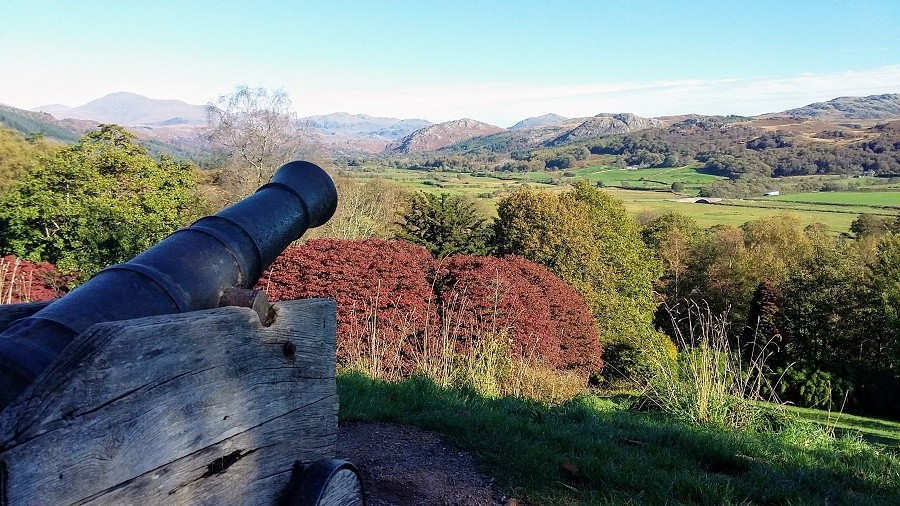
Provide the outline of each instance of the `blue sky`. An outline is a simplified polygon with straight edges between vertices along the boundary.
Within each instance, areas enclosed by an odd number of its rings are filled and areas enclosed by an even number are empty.
[[[0,0],[0,102],[28,109],[55,102],[74,107],[118,90],[203,105],[241,84],[285,89],[300,116],[338,111],[439,121],[469,117],[506,127],[525,117],[553,112],[571,117],[608,112],[632,112],[647,116],[687,113],[728,114],[761,114],[841,96],[900,92],[900,1],[839,1],[673,2],[617,1],[321,1],[39,1]]]

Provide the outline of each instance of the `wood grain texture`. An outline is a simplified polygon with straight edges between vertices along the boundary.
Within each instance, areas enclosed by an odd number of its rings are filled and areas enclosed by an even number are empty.
[[[333,456],[337,430],[337,401],[335,378],[335,302],[325,298],[276,303],[277,316],[271,327],[262,327],[252,309],[234,307],[95,325],[83,334],[36,380],[32,389],[0,415],[0,457],[6,474],[0,500],[7,504],[273,504],[290,478],[293,461],[309,462]]]

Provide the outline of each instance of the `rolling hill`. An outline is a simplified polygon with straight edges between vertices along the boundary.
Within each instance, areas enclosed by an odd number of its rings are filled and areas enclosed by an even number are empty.
[[[27,135],[41,133],[44,137],[66,143],[75,142],[80,138],[80,134],[64,125],[49,114],[34,112],[0,104],[0,125]]]

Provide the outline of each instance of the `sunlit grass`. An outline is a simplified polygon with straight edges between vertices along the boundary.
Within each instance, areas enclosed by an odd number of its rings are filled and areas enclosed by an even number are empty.
[[[487,398],[467,389],[441,388],[427,378],[417,377],[399,382],[375,381],[359,374],[344,374],[338,377],[341,420],[390,422],[413,425],[440,433],[449,444],[471,452],[482,471],[496,479],[503,492],[531,504],[553,505],[606,504],[900,504],[900,460],[896,455],[849,438],[833,438],[820,428],[799,422],[770,433],[710,428],[683,423],[660,412],[636,412],[627,409],[627,403],[594,395],[583,395],[558,405],[512,398]]]
[[[790,406],[785,406],[786,410],[797,415],[803,419],[816,424],[839,435],[858,436],[869,442],[900,450],[900,422],[876,419],[836,412],[831,412],[813,409]]]

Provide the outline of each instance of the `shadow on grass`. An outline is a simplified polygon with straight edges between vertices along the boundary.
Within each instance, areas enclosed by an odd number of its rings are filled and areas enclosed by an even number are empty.
[[[442,434],[448,443],[471,452],[483,471],[496,478],[508,494],[535,504],[731,504],[742,503],[765,504],[900,504],[900,460],[892,453],[882,453],[858,441],[830,439],[821,431],[805,424],[792,425],[769,435],[690,426],[671,420],[663,414],[626,411],[614,400],[585,395],[556,407],[512,398],[488,399],[468,390],[442,389],[426,378],[414,378],[398,383],[377,382],[356,373],[339,376],[340,420],[379,421],[413,425]]]

